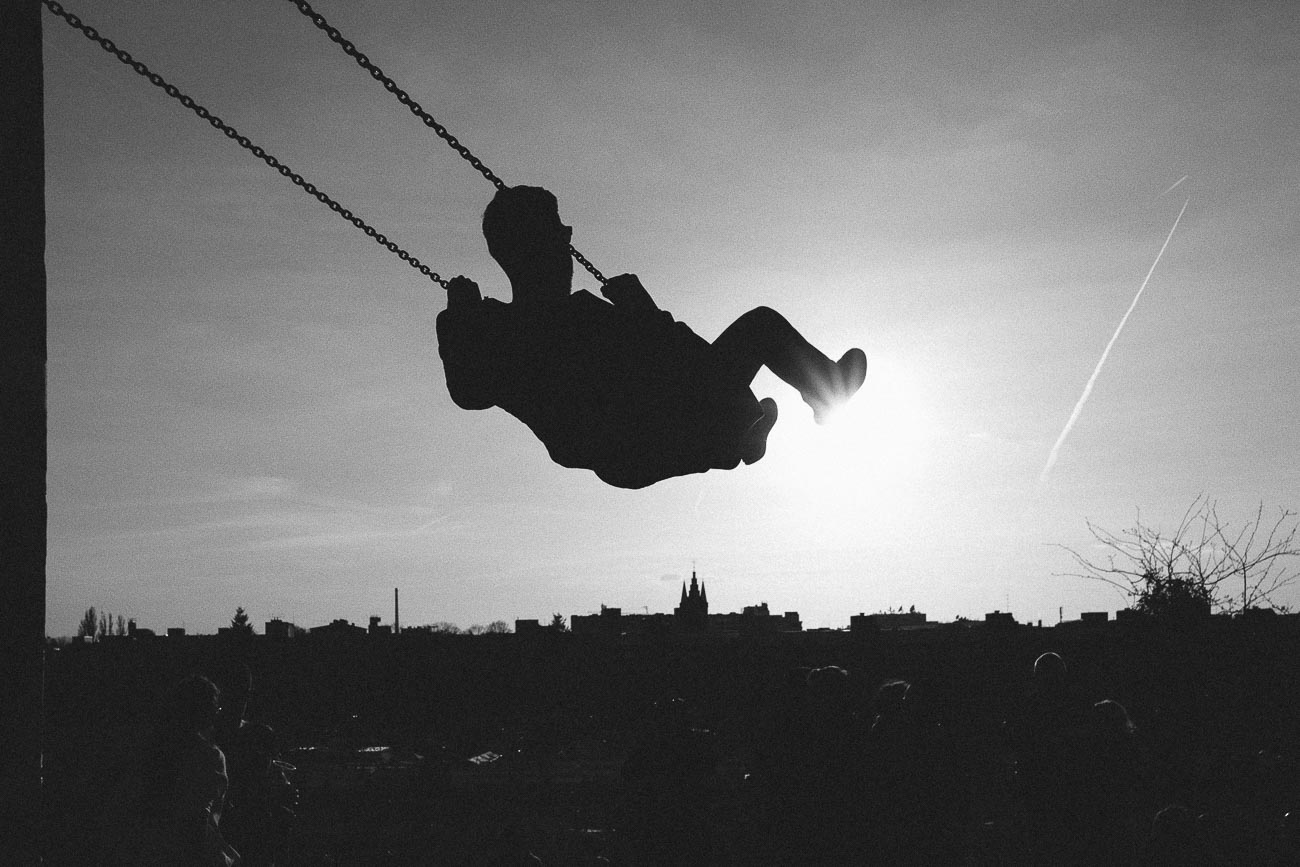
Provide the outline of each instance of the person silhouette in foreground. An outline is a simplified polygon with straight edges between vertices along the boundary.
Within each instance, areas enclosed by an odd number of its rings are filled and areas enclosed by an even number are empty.
[[[168,694],[156,730],[139,771],[141,782],[135,819],[123,845],[115,853],[116,863],[138,865],[216,865],[220,867],[238,867],[243,862],[239,854],[224,838],[219,826],[228,784],[225,755],[212,739],[221,709],[219,689],[208,679],[194,674],[177,683]]]
[[[868,365],[861,349],[851,349],[836,363],[810,344],[778,312],[763,306],[745,313],[710,344],[658,307],[634,274],[610,278],[601,290],[608,303],[585,291],[572,292],[571,228],[561,222],[555,197],[543,188],[520,186],[500,190],[483,213],[483,230],[489,251],[511,281],[512,301],[483,298],[475,282],[460,276],[448,282],[448,307],[437,317],[437,338],[452,401],[465,410],[500,407],[528,425],[557,464],[593,470],[606,484],[637,489],[671,477],[753,463],[764,457],[767,436],[778,416],[774,399],[757,399],[748,386],[763,365],[799,391],[819,422],[860,388]]]

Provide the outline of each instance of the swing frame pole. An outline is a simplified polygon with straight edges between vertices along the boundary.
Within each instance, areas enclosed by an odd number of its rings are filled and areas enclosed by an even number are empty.
[[[46,307],[43,88],[40,0],[0,3],[0,79],[8,84],[0,90],[0,117],[5,117],[0,162],[0,185],[5,203],[0,261],[0,348],[0,380],[5,448],[0,451],[0,476],[7,485],[0,518],[0,560],[4,570],[0,594],[0,688],[6,692],[0,702],[0,849],[12,863],[40,864],[44,823],[42,805],[43,664],[45,640],[46,467]]]

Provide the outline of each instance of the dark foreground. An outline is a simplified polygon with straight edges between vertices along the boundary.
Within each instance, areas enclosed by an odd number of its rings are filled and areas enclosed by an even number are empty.
[[[1296,822],[1300,801],[1300,634],[1292,617],[1174,629],[973,629],[926,636],[791,635],[756,638],[667,637],[643,642],[578,640],[571,636],[406,637],[340,642],[192,639],[72,647],[50,652],[47,668],[46,800],[48,864],[104,863],[113,824],[132,820],[120,796],[132,774],[132,745],[148,733],[152,709],[170,683],[193,671],[221,683],[247,671],[254,681],[246,718],[272,727],[297,794],[296,819],[284,825],[280,865],[367,864],[1229,864],[1300,864]],[[1064,678],[1034,676],[1034,661],[1051,650],[1065,661]]]

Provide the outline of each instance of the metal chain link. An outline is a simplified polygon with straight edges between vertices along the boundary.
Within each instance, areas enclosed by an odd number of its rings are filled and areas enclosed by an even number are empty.
[[[570,255],[602,284],[607,284],[607,279],[604,275],[570,243],[569,248]]]
[[[314,10],[306,0],[289,0],[307,18],[365,70],[414,115],[444,140],[499,190],[507,189],[507,185],[486,166],[464,145],[440,123],[430,115],[406,92],[389,77],[336,28],[329,24],[325,18]],[[603,284],[608,282],[602,273],[571,244],[569,250],[574,259]]]
[[[418,118],[444,140],[499,190],[505,190],[508,186],[487,167],[465,146],[441,124],[424,110],[421,106],[380,69],[336,28],[329,24],[325,18],[314,10],[306,0],[289,0],[307,17],[349,56],[379,82]]]
[[[96,29],[83,23],[79,17],[65,10],[57,0],[41,0],[48,9],[159,88],[274,169],[418,271],[446,289],[448,284],[441,276],[308,181],[181,91],[127,52],[119,48],[109,39],[100,35]]]

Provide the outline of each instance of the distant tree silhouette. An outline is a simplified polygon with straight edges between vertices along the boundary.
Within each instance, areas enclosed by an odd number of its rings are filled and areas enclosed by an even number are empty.
[[[1140,588],[1132,602],[1132,607],[1138,612],[1156,617],[1185,619],[1209,616],[1214,604],[1212,590],[1207,586],[1180,576],[1164,576],[1151,570],[1142,576]]]
[[[235,632],[245,634],[251,634],[253,629],[249,622],[249,616],[241,606],[237,606],[236,612],[231,621],[231,627]]]
[[[556,632],[567,632],[568,630],[565,619],[560,613],[554,613],[548,628]]]
[[[462,634],[461,628],[455,624],[449,622],[441,621],[432,624],[428,624],[420,626],[403,628],[403,632],[408,631],[422,632],[430,634]]]
[[[118,614],[116,618],[115,634],[121,636],[127,635],[126,621],[123,615]]]
[[[105,613],[101,613],[99,620],[97,636],[101,638],[112,633],[111,632],[110,626],[111,620],[109,615]]]
[[[487,629],[481,624],[473,624],[467,628],[466,632],[470,635],[475,635],[475,636],[483,634]]]
[[[98,616],[95,607],[91,606],[85,611],[77,629],[77,638],[82,638],[89,637],[93,640],[96,635]]]
[[[1071,548],[1061,545],[1084,571],[1068,575],[1109,583],[1127,595],[1133,608],[1151,614],[1208,614],[1211,610],[1232,613],[1255,607],[1284,608],[1273,601],[1278,592],[1298,578],[1289,568],[1300,557],[1299,524],[1292,510],[1280,509],[1276,520],[1268,522],[1261,502],[1254,516],[1237,528],[1220,518],[1216,502],[1201,494],[1192,502],[1171,534],[1142,522],[1140,512],[1134,526],[1117,533],[1100,528],[1089,521],[1087,526],[1094,539],[1107,549],[1105,559],[1090,559]]]
[[[488,624],[485,630],[486,634],[507,634],[513,631],[510,626],[506,621],[501,620],[497,620]]]

